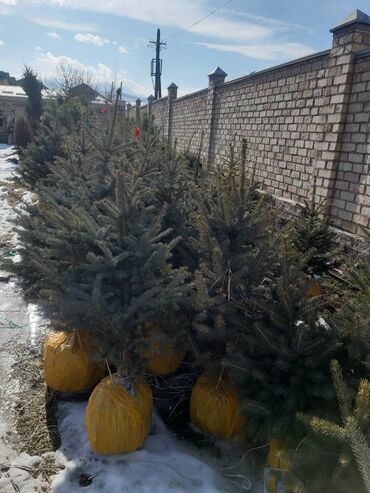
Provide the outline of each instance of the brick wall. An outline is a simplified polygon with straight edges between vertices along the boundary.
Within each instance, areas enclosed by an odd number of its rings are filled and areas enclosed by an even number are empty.
[[[201,134],[208,124],[207,103],[207,90],[203,90],[189,96],[177,99],[173,103],[172,126],[172,141],[176,141],[179,150],[183,150],[188,148],[194,152],[198,152],[201,145]]]
[[[225,83],[225,73],[219,68],[209,76],[209,88],[178,99],[171,84],[168,97],[151,103],[145,111],[154,116],[154,122],[172,143],[176,140],[179,150],[189,148],[197,153],[202,140],[201,156],[205,165],[216,166],[226,157],[231,143],[235,143],[236,151],[240,150],[243,138],[247,140],[247,165],[251,173],[253,167],[262,189],[275,195],[290,205],[310,198],[314,179],[316,180],[318,197],[328,200],[328,211],[333,225],[347,232],[360,234],[362,226],[370,227],[370,174],[369,170],[370,132],[370,17],[366,22],[362,19],[353,20],[333,29],[333,45],[329,50]]]
[[[241,148],[241,142],[244,137],[247,141],[247,164],[250,168],[255,167],[255,171],[262,188],[281,197],[298,201],[307,198],[313,171],[313,161],[317,156],[315,144],[323,140],[325,133],[325,123],[314,119],[319,113],[319,109],[323,102],[325,88],[322,83],[325,79],[325,70],[328,65],[329,53],[306,60],[222,85],[216,90],[215,105],[214,132],[217,137],[211,142],[210,159],[212,163],[218,164],[226,157],[230,144],[235,140],[237,147]]]
[[[151,105],[150,113],[153,119],[155,125],[160,128],[161,132],[165,135],[167,124],[168,99],[169,98],[165,97],[161,99],[153,102]]]
[[[334,225],[347,231],[354,232],[358,231],[358,226],[369,226],[370,208],[370,52],[369,55],[355,60],[355,64],[348,108],[342,139],[342,145],[338,167],[336,185],[334,191],[331,214]]]

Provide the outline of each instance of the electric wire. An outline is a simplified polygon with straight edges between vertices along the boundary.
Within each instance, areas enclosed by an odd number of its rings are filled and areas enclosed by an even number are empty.
[[[190,25],[178,31],[171,35],[167,36],[164,40],[165,41],[174,37],[188,30],[197,25],[206,19],[213,15],[226,6],[232,2],[234,0],[227,0],[227,2],[210,12]]]
[[[167,40],[180,34],[186,31],[195,25],[199,24],[201,22],[215,13],[224,8],[228,4],[233,0],[230,0],[224,4],[208,14],[200,19],[189,26],[165,38]],[[177,50],[182,51],[188,55],[196,58],[203,59],[203,61],[207,61],[210,62],[210,59],[207,59],[197,54],[194,54],[184,50],[176,47]],[[270,18],[279,14],[286,10],[289,6],[284,6],[271,13]],[[265,21],[267,18],[262,18],[250,24],[248,24],[248,28],[253,27]],[[292,4],[296,1],[293,0]],[[239,31],[235,32],[238,33]]]

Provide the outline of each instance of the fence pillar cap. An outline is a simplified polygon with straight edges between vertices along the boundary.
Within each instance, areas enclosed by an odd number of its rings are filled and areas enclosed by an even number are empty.
[[[209,81],[209,85],[214,85],[219,84],[224,82],[226,77],[227,77],[227,73],[223,71],[220,67],[217,66],[215,70],[209,74],[208,75]]]
[[[176,99],[177,97],[177,92],[178,86],[173,82],[168,86],[167,91],[168,89],[168,95],[169,99]]]
[[[330,32],[334,33],[345,28],[348,29],[350,25],[354,27],[359,26],[363,27],[367,30],[370,30],[370,16],[358,9],[356,9],[346,17],[337,25],[330,29]]]
[[[151,104],[155,99],[153,95],[151,93],[147,99],[149,104]]]

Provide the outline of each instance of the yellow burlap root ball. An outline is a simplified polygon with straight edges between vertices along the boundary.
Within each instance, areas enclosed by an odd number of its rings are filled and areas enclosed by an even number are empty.
[[[159,375],[165,375],[173,373],[179,368],[184,358],[185,353],[181,353],[175,352],[171,345],[167,345],[162,348],[153,349],[146,355],[149,359],[145,367],[148,371],[154,374]]]
[[[267,489],[268,493],[277,493],[278,485],[278,476],[275,472],[281,472],[288,471],[290,468],[290,461],[286,455],[284,448],[284,441],[281,439],[274,439],[269,446],[269,450],[267,458],[266,465],[270,470],[269,475],[267,481]],[[286,485],[285,490],[290,489],[290,485]]]
[[[318,282],[312,281],[309,285],[309,286],[307,290],[306,295],[307,298],[311,298],[320,297],[322,294],[322,290],[320,285]]]
[[[115,454],[131,452],[139,448],[144,444],[150,429],[153,399],[150,387],[144,382],[136,383],[133,396],[120,384],[114,382],[115,374],[112,380],[110,376],[101,381],[94,390],[89,399],[85,417],[85,424],[91,447],[95,452],[103,454]]]
[[[48,386],[56,391],[69,393],[80,392],[87,390],[102,379],[106,374],[104,366],[91,360],[90,356],[94,349],[86,342],[86,338],[80,331],[76,330],[70,333],[62,332],[51,332],[46,339],[44,345],[44,373],[45,381]]]
[[[221,380],[215,375],[205,373],[197,381],[192,391],[190,406],[191,416],[191,422],[202,431],[220,438],[231,438],[242,434],[245,423],[245,418],[240,415],[240,405],[236,391],[227,379],[223,378]]]
[[[174,349],[173,345],[167,336],[161,333],[158,329],[153,326],[148,336],[142,339],[148,343],[149,348],[140,352],[140,356],[146,360],[145,369],[156,375],[165,375],[173,373],[179,368],[185,356],[185,352],[178,352]]]

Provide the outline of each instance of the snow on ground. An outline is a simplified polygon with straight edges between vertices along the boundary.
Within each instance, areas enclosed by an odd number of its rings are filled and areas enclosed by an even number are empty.
[[[25,453],[18,454],[12,446],[13,441],[16,440],[15,427],[12,421],[11,409],[13,404],[11,392],[17,388],[17,382],[10,381],[9,370],[14,362],[11,355],[3,351],[0,354],[0,489],[0,493],[12,493],[17,492],[24,493],[47,492],[46,486],[41,477],[35,477],[29,472],[29,468],[33,469],[35,465],[42,462],[42,458],[36,456],[32,457]],[[8,273],[0,271],[0,348],[14,338],[18,340],[27,340],[30,334],[31,322],[28,312],[28,308],[14,279],[10,277]],[[14,211],[8,200],[8,192],[11,187],[9,180],[16,169],[16,165],[7,161],[14,153],[14,149],[8,146],[0,145],[0,255],[16,248],[16,236],[12,230],[13,226],[11,221],[15,216]],[[20,196],[25,195],[19,190]],[[26,199],[30,198],[30,193]]]
[[[129,454],[113,456],[106,456],[95,454],[90,448],[84,425],[84,414],[87,403],[62,403],[59,408],[60,418],[60,430],[62,438],[62,444],[60,452],[65,458],[66,469],[54,480],[53,487],[53,493],[78,493],[82,490],[79,485],[80,474],[86,474],[93,477],[92,484],[84,489],[89,493],[109,493],[113,492],[158,493],[209,493],[230,492],[234,491],[218,473],[198,457],[190,454],[186,447],[172,437],[162,422],[157,416],[153,414],[152,430],[142,449]]]
[[[6,199],[7,193],[7,189],[6,184],[11,176],[14,172],[16,168],[15,164],[7,162],[8,157],[12,155],[14,151],[6,145],[0,144],[0,199],[1,203],[0,218],[0,230],[1,238],[10,233],[11,229],[10,219],[16,217],[12,208],[8,203]]]
[[[87,402],[59,402],[59,426],[62,442],[61,448],[55,453],[45,454],[53,457],[64,469],[53,478],[51,487],[39,477],[34,477],[29,471],[43,459],[37,456],[32,457],[25,453],[17,454],[11,445],[14,430],[8,410],[12,403],[4,397],[17,382],[9,382],[8,370],[12,362],[10,357],[1,352],[0,357],[0,493],[40,493],[44,492],[61,493],[223,493],[234,493],[248,490],[254,493],[262,493],[263,487],[260,481],[244,481],[244,488],[235,488],[221,473],[221,469],[225,464],[230,465],[230,458],[221,457],[213,460],[200,454],[193,446],[187,445],[173,437],[156,414],[153,415],[152,430],[142,449],[130,454],[111,456],[104,456],[96,454],[90,449],[84,425],[84,414]],[[0,282],[0,347],[13,336],[28,340],[33,344],[43,322],[35,304],[25,302],[13,278],[6,282]],[[12,174],[16,172],[16,165],[6,161],[15,151],[8,146],[0,145],[0,254],[16,248],[16,237],[12,229],[11,219],[15,216],[12,206],[8,203],[9,180]],[[84,486],[80,486],[82,475],[92,479],[91,484]],[[20,195],[27,200],[32,200],[32,194],[20,191]],[[0,277],[6,277],[6,273],[0,272]],[[234,463],[239,461],[237,454]]]

